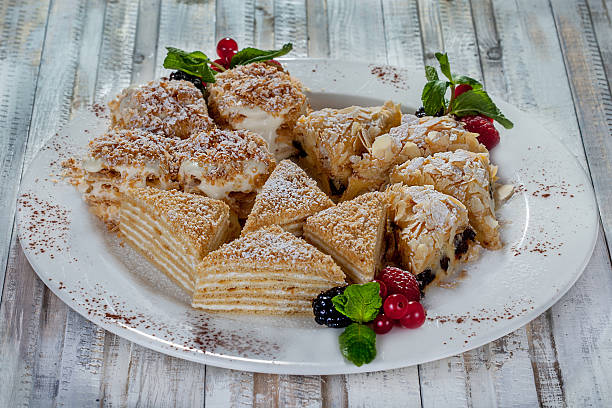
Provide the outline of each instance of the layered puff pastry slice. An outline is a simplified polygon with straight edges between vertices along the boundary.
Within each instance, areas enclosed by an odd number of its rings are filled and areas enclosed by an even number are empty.
[[[244,234],[269,225],[277,225],[297,236],[301,236],[304,223],[307,217],[334,205],[324,192],[319,189],[315,181],[308,176],[299,166],[289,160],[285,159],[278,164],[257,195],[252,209],[247,219],[242,232]]]
[[[163,78],[139,87],[129,87],[125,89],[113,100],[109,104],[111,119],[111,126],[123,129],[132,129],[141,128],[150,132],[163,134],[168,137],[184,139],[190,136],[215,127],[213,120],[209,117],[206,102],[201,93],[191,82],[180,80],[168,80]]]
[[[353,106],[342,109],[326,108],[301,117],[297,122],[296,129],[297,140],[306,154],[305,164],[313,173],[318,175],[320,183],[328,194],[338,195],[347,187],[349,179],[353,172],[353,166],[368,149],[377,137],[388,132],[392,128],[398,126],[401,120],[400,106],[388,101],[383,106],[371,107],[363,107]]]
[[[321,292],[335,286],[344,285],[344,274],[329,256],[322,253],[310,244],[277,226],[270,226],[249,233],[221,247],[204,258],[198,267],[196,287],[192,302],[193,307],[214,311],[277,314],[307,313],[312,311],[311,301]]]
[[[502,245],[500,237],[500,227],[495,215],[495,203],[493,197],[493,187],[496,177],[497,167],[490,163],[488,153],[475,153],[464,150],[458,150],[454,152],[437,153],[428,157],[419,157],[394,168],[390,175],[390,182],[395,183],[403,183],[407,185],[432,185],[436,190],[454,197],[463,203],[468,210],[470,223],[476,231],[476,238],[483,247],[490,249],[499,249]]]
[[[178,177],[184,191],[201,194],[224,201],[243,219],[247,217],[251,209],[256,193],[262,186],[274,168],[275,162],[264,140],[256,133],[246,130],[226,130],[214,129],[210,131],[200,133],[187,139],[177,142],[176,153],[180,163]]]
[[[378,136],[372,143],[371,148],[357,161],[353,165],[353,173],[349,180],[348,187],[343,199],[349,199],[364,192],[377,190],[388,181],[388,173],[395,166],[417,157],[425,157],[439,152],[454,151],[460,149],[478,153],[487,153],[486,147],[478,142],[478,134],[465,130],[460,122],[448,116],[419,118],[413,115],[402,115],[402,125],[390,129],[389,133]]]
[[[468,211],[464,205],[454,197],[438,192],[431,186],[408,186],[401,184],[395,184],[387,187],[386,196],[389,207],[389,216],[393,226],[400,264],[417,278],[422,288],[453,273],[458,263],[475,257],[478,249],[474,244],[475,233],[469,225]]]
[[[171,190],[166,191],[148,187],[129,189],[124,196],[121,206],[119,228],[123,239],[131,246],[147,258],[176,283],[191,294],[194,289],[194,279],[196,267],[205,255],[239,234],[240,228],[237,218],[230,211],[229,207],[221,201],[202,196]]]
[[[304,227],[304,238],[332,257],[343,269],[352,282],[359,283],[364,283],[372,280],[380,266],[385,247],[384,243],[387,221],[387,204],[383,192],[371,192],[322,211],[308,218]]]
[[[71,159],[64,163],[68,180],[81,191],[92,212],[102,220],[111,229],[115,229],[119,221],[119,209],[123,194],[130,188],[150,186],[162,189],[178,188],[178,165],[176,157],[172,154],[176,141],[167,137],[140,129],[124,130],[114,128],[89,142],[87,155],[81,160]]]
[[[208,85],[208,99],[211,115],[223,126],[233,129],[247,129],[259,134],[266,142],[270,151],[278,161],[288,157],[296,152],[293,142],[294,138],[293,130],[297,119],[308,111],[309,107],[304,88],[300,82],[276,65],[269,63],[262,62],[238,66],[216,75],[216,82]]]

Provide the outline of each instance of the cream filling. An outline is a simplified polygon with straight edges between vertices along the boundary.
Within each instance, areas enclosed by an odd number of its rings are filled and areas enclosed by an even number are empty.
[[[190,185],[190,188],[195,189],[212,198],[219,199],[227,198],[231,192],[242,192],[246,193],[254,191],[253,180],[259,175],[267,173],[268,167],[264,162],[254,160],[250,160],[243,163],[243,171],[229,180],[214,179],[211,175],[217,172],[219,166],[216,164],[201,164],[192,160],[185,160],[181,165],[179,171],[179,176],[182,180],[190,180],[192,177],[198,180],[200,184],[194,185]]]
[[[246,305],[230,303],[203,304],[195,300],[191,303],[194,308],[200,308],[209,310],[228,311],[234,310],[255,311],[271,311],[276,313],[279,312],[285,312],[308,311],[311,307],[308,301],[299,305],[294,304],[290,305]]]
[[[210,274],[205,271],[201,271],[198,277],[196,286],[199,290],[208,286],[212,286],[211,282],[226,281],[249,281],[253,280],[270,281],[281,283],[297,284],[300,282],[325,282],[334,283],[322,277],[308,276],[307,280],[304,279],[304,274],[287,274],[287,269],[283,268],[275,268],[275,272],[263,273],[233,272],[219,272],[219,265],[209,266]],[[236,265],[236,268],[245,267]]]
[[[281,126],[285,119],[285,115],[288,113],[289,109],[284,110],[275,115],[269,113],[257,107],[235,106],[224,112],[230,118],[238,117],[242,120],[230,120],[230,125],[235,129],[243,129],[250,130],[260,135],[266,142],[270,151],[276,153],[281,146],[277,146],[276,140],[277,138],[277,131]]]
[[[128,165],[110,165],[103,160],[94,158],[87,156],[82,161],[82,168],[87,171],[92,173],[96,173],[104,169],[111,169],[121,173],[122,177],[129,179],[145,179],[150,176],[154,176],[161,179],[164,175],[160,163],[156,161],[145,163],[144,167]]]

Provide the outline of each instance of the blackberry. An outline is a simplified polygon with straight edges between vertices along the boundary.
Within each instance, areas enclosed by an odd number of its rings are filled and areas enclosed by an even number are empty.
[[[348,326],[352,322],[351,319],[336,310],[331,299],[337,295],[342,294],[347,286],[338,286],[321,293],[313,300],[312,304],[315,320],[318,324],[327,326],[333,328],[340,328]]]
[[[418,118],[422,117],[427,116],[424,107],[420,107],[415,113],[415,116],[420,117]],[[433,116],[437,116],[436,117],[444,116],[444,109],[442,109]]]
[[[200,77],[194,76],[182,71],[175,71],[170,74],[169,79],[172,80],[184,80],[193,83],[203,94],[204,90],[204,86],[202,82]]]

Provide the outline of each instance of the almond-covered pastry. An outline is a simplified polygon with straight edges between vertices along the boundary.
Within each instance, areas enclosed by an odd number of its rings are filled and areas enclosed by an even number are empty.
[[[350,201],[346,201],[318,213],[308,218],[304,227],[304,237],[324,252],[332,256],[354,283],[364,283],[372,280],[379,269],[384,251],[384,238],[387,220],[387,204],[382,192],[371,192],[358,197]]]
[[[216,75],[216,82],[208,85],[208,98],[211,114],[219,123],[232,129],[247,129],[259,134],[267,143],[270,151],[279,160],[286,158],[297,152],[292,143],[294,139],[293,130],[297,119],[302,115],[307,113],[309,106],[302,84],[296,79],[272,64],[260,63],[254,63],[238,66]]]
[[[297,236],[301,236],[303,225],[307,217],[334,205],[332,201],[317,186],[316,182],[312,179],[298,166],[286,158],[278,164],[256,197],[252,210],[247,219],[242,234],[247,233],[269,225],[278,225]]]
[[[350,177],[353,172],[353,165],[359,161],[362,154],[368,151],[377,137],[388,132],[391,128],[399,125],[401,120],[400,106],[388,101],[383,106],[371,107],[363,107],[353,106],[342,109],[335,109],[327,108],[313,112],[299,119],[296,126],[296,134],[301,145],[307,155],[308,165],[319,175],[321,184],[328,187],[326,193],[342,190],[347,186]]]
[[[148,187],[128,190],[121,204],[119,228],[123,239],[157,266],[164,273],[188,292],[193,293],[196,265],[211,251],[216,249],[226,241],[238,235],[240,227],[236,218],[225,203],[206,197],[173,190],[165,191]]]
[[[458,262],[468,259],[476,254],[474,243],[474,231],[470,228],[467,209],[460,201],[453,197],[436,191],[432,186],[408,186],[400,184],[395,184],[388,187],[386,196],[389,206],[389,216],[396,229],[397,248],[400,256],[402,266],[415,275],[425,286],[430,283],[453,273]]]
[[[129,188],[150,186],[162,189],[170,189],[179,187],[177,176],[178,166],[173,151],[176,141],[159,134],[151,133],[142,129],[122,130],[115,128],[89,142],[87,155],[80,161],[76,160],[69,161],[70,181],[77,186],[90,206],[91,210],[111,228],[116,227],[119,221],[118,212],[123,195]]]
[[[433,185],[436,190],[454,197],[463,203],[468,209],[470,222],[477,234],[477,239],[482,246],[489,249],[499,249],[502,245],[500,237],[500,227],[495,215],[495,203],[493,197],[493,187],[496,177],[497,167],[490,164],[488,153],[475,153],[464,150],[458,150],[454,152],[437,153],[425,158],[419,157],[394,168],[390,175],[390,182],[395,183],[403,183],[409,185]]]
[[[222,311],[277,314],[308,313],[312,311],[312,300],[321,292],[335,286],[344,285],[345,276],[329,255],[324,254],[305,241],[275,225],[251,232],[221,247],[204,258],[198,267],[196,287],[192,302],[193,307],[214,311]]]
[[[377,137],[372,143],[371,147],[353,166],[353,173],[349,181],[349,185],[343,198],[347,199],[367,191],[377,190],[384,184],[388,182],[388,172],[395,166],[417,157],[425,157],[439,152],[454,151],[460,149],[476,152],[487,152],[486,148],[477,141],[478,134],[465,130],[460,122],[448,116],[419,118],[412,115],[402,115],[402,125],[390,129],[389,133]]]
[[[184,191],[202,194],[227,202],[240,218],[246,218],[250,211],[256,193],[262,186],[274,168],[275,162],[264,140],[256,133],[246,130],[226,130],[214,129],[177,142],[177,154],[180,161],[179,180]]]
[[[109,104],[111,116],[111,126],[123,129],[133,129],[140,128],[156,133],[160,133],[168,137],[183,139],[200,132],[214,128],[214,123],[208,114],[206,103],[200,91],[191,82],[180,80],[167,80],[162,78],[139,87],[129,87],[125,89],[113,100]]]

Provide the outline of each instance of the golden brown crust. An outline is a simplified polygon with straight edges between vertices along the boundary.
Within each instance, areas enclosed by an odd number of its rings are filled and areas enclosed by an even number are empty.
[[[316,182],[312,179],[298,166],[290,160],[284,160],[279,163],[266,182],[257,196],[252,210],[248,217],[242,233],[247,233],[269,225],[275,224],[283,227],[288,224],[303,223],[307,217],[334,205],[332,201],[317,187]],[[301,228],[298,228],[298,235],[301,235]]]
[[[191,82],[185,81],[167,80],[163,78],[139,87],[131,87],[127,88],[113,100],[109,104],[112,126],[123,129],[131,129],[140,128],[169,137],[182,139],[199,132],[213,128],[214,124],[208,113],[205,101],[200,91]]]
[[[320,245],[344,266],[344,270],[355,282],[363,282],[373,279],[381,257],[383,249],[381,243],[384,237],[386,222],[387,205],[383,193],[379,192],[371,192],[358,197],[350,201],[343,202],[309,217],[304,227],[304,234],[307,240]]]
[[[394,168],[390,176],[390,182],[395,183],[403,183],[409,185],[433,185],[436,190],[454,197],[460,201],[467,207],[471,224],[477,232],[477,239],[485,248],[494,249],[501,249],[500,228],[495,216],[495,204],[492,195],[492,190],[497,167],[490,165],[488,153],[475,153],[462,150],[453,152],[437,153],[426,158],[419,157]]]

